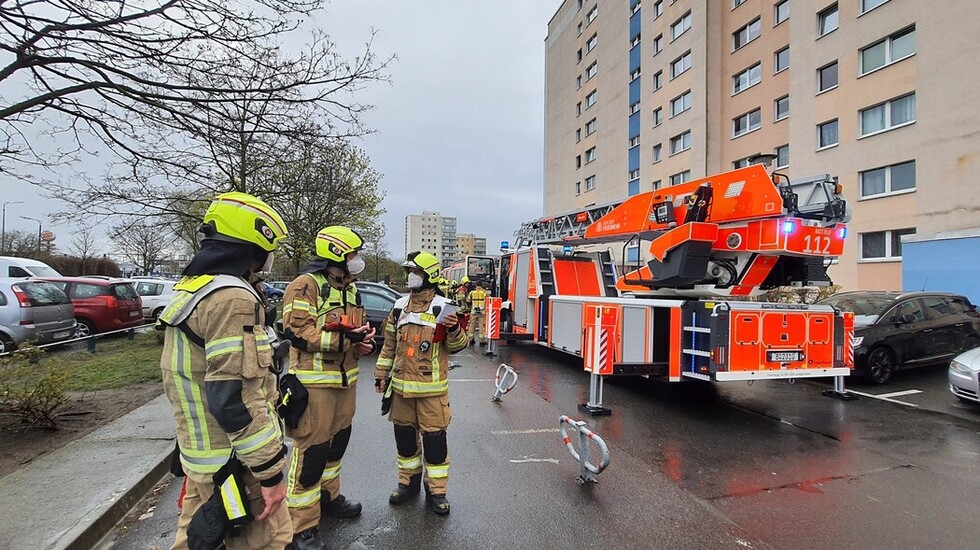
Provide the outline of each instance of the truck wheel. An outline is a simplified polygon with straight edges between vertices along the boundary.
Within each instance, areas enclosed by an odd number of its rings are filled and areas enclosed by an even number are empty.
[[[877,347],[869,352],[864,375],[866,380],[874,384],[880,385],[886,383],[892,376],[896,368],[896,361],[893,353],[885,347]]]

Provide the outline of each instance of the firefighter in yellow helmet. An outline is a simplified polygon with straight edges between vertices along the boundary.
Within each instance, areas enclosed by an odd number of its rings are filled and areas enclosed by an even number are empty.
[[[453,298],[459,309],[459,315],[461,318],[463,327],[468,326],[468,314],[469,316],[471,306],[469,302],[469,277],[464,275],[455,291]]]
[[[205,212],[201,248],[184,271],[173,298],[159,318],[159,328],[164,331],[164,347],[161,363],[163,388],[173,407],[177,435],[179,464],[174,462],[175,473],[186,474],[186,490],[173,549],[215,547],[223,542],[228,549],[283,548],[293,537],[287,508],[281,506],[287,494],[283,475],[287,451],[276,410],[278,396],[274,360],[275,335],[267,325],[273,322],[254,287],[255,273],[271,268],[274,248],[288,234],[280,214],[257,198],[240,192],[219,195]]]
[[[445,515],[451,511],[446,492],[449,470],[449,458],[446,431],[452,418],[448,398],[448,355],[465,349],[468,339],[459,324],[451,301],[437,294],[436,287],[440,280],[438,259],[426,252],[413,252],[403,265],[407,272],[410,295],[397,300],[384,326],[385,338],[375,372],[376,391],[391,399],[389,420],[394,424],[394,434],[397,451],[398,485],[388,498],[391,504],[403,503],[418,493],[422,484],[424,464],[426,500],[436,514]]]
[[[485,301],[489,294],[484,287],[482,281],[477,280],[475,284],[475,288],[468,293],[468,300],[470,308],[470,314],[467,326],[468,337],[470,338],[470,344],[478,343],[479,346],[483,346],[486,342],[481,335],[484,329],[485,311]]]
[[[341,462],[349,441],[355,404],[359,357],[372,353],[374,331],[366,321],[355,284],[355,276],[363,271],[365,264],[359,253],[364,241],[355,231],[343,226],[329,226],[317,233],[315,246],[316,257],[286,289],[283,302],[283,330],[293,345],[290,354],[290,371],[308,392],[308,405],[295,426],[289,426],[289,434],[294,444],[287,477],[287,504],[296,534],[292,546],[296,550],[326,548],[318,536],[321,515],[345,518],[356,517],[363,507],[339,493]]]

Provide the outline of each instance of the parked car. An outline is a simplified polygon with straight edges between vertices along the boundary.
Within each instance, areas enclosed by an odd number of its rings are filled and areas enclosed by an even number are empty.
[[[951,393],[962,401],[980,403],[980,348],[973,348],[959,355],[952,360],[948,372],[948,376]]]
[[[22,278],[37,277],[61,277],[60,273],[43,262],[36,260],[16,257],[0,256],[0,277]]]
[[[83,336],[138,326],[144,324],[141,299],[134,288],[132,283],[121,279],[91,279],[76,277],[43,278],[58,286],[68,295],[75,309],[75,316],[78,322],[78,335]]]
[[[382,283],[371,282],[367,281],[356,281],[355,285],[358,291],[359,292],[367,290],[372,290],[376,292],[390,296],[392,300],[396,300],[404,295],[403,294]]]
[[[173,288],[177,281],[163,279],[145,278],[141,278],[133,281],[133,285],[142,302],[142,314],[145,319],[154,320],[160,315],[172,297],[174,292]]]
[[[887,382],[896,370],[924,365],[947,364],[956,355],[965,350],[980,346],[980,314],[972,303],[964,296],[941,292],[914,292],[910,293],[860,291],[840,293],[818,302],[855,313],[855,374],[861,374],[870,382],[880,384]]]
[[[280,289],[275,287],[269,283],[263,282],[261,286],[262,290],[265,295],[266,299],[273,302],[277,302],[282,300],[284,296],[284,289]]]
[[[379,350],[384,341],[383,325],[393,306],[396,300],[391,294],[379,289],[371,288],[362,288],[358,287],[358,292],[368,322],[376,330],[374,340]]]
[[[17,278],[2,278],[0,282],[0,353],[7,353],[27,341],[39,344],[54,343],[70,339],[76,331],[76,323],[72,304],[63,291],[53,284],[43,281],[25,280]]]
[[[284,292],[290,283],[292,281],[274,281],[266,283],[271,286]]]

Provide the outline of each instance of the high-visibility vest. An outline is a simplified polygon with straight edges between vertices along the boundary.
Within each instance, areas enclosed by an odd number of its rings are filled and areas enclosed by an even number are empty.
[[[356,359],[353,355],[353,348],[344,349],[345,339],[343,332],[335,331],[322,331],[321,340],[321,347],[332,347],[339,344],[339,351],[317,351],[312,353],[312,369],[304,369],[295,364],[290,369],[304,385],[324,387],[348,387],[357,381],[359,371]],[[354,308],[359,307],[356,285],[351,284],[344,290],[337,289],[330,285],[323,273],[316,272],[307,274],[317,282],[318,298],[315,310],[317,328],[321,329],[326,323],[328,314],[339,309],[343,310],[342,315],[350,315]],[[330,289],[326,297],[322,295],[323,289]],[[297,349],[299,354],[307,353]]]

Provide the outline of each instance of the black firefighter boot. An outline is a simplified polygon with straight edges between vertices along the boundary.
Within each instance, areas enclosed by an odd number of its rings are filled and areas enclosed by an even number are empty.
[[[417,495],[420,490],[422,478],[422,474],[415,474],[410,477],[409,485],[404,485],[399,483],[395,490],[389,495],[389,503],[395,505],[400,504]]]
[[[317,527],[300,532],[295,535],[291,544],[287,546],[287,550],[327,550],[327,544],[319,538]]]
[[[426,501],[434,512],[439,515],[448,515],[450,512],[450,505],[445,495],[432,495],[427,484],[425,487]]]
[[[329,497],[328,493],[324,491],[323,496],[328,497],[325,499],[321,499],[322,504],[322,513],[326,516],[340,518],[352,518],[357,516],[361,513],[362,507],[360,503],[346,499],[345,495],[339,495],[332,500],[328,501]]]

